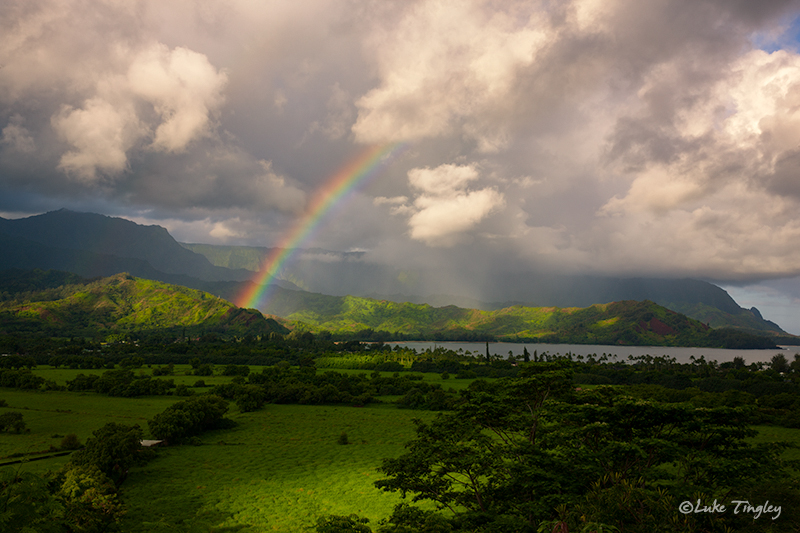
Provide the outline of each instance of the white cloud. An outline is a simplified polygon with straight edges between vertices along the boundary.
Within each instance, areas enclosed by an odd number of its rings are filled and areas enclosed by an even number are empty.
[[[229,239],[243,236],[242,234],[230,228],[226,222],[215,222],[213,226],[208,233],[210,236],[222,242],[227,242]]]
[[[450,194],[454,191],[458,191],[464,189],[468,183],[476,180],[479,176],[478,172],[475,166],[471,165],[462,165],[444,164],[433,169],[427,168],[419,168],[411,169],[408,173],[409,182],[411,186],[422,191],[433,195],[446,196]]]
[[[474,165],[461,165],[446,164],[435,168],[416,168],[408,171],[408,180],[412,188],[420,191],[410,206],[394,200],[393,214],[410,215],[408,222],[411,238],[425,243],[431,246],[450,246],[456,243],[464,233],[473,228],[490,214],[505,204],[504,195],[492,188],[485,188],[478,190],[467,190],[468,184],[478,179],[480,174]],[[378,203],[390,203],[385,200]]]
[[[411,237],[429,244],[450,244],[454,242],[453,237],[472,228],[494,210],[504,205],[504,199],[501,193],[488,188],[476,191],[460,192],[445,197],[421,195],[415,200],[414,206],[418,211],[410,217],[409,222]]]
[[[59,168],[85,182],[93,182],[99,178],[98,171],[109,174],[116,174],[123,171],[127,164],[127,150],[131,148],[143,131],[131,105],[113,105],[99,96],[86,101],[80,110],[65,105],[59,114],[52,118],[52,126],[62,138],[74,148],[61,156]]]
[[[59,168],[85,182],[95,182],[102,176],[113,178],[127,168],[129,150],[146,137],[154,136],[150,148],[157,151],[178,152],[185,150],[190,142],[208,133],[211,113],[220,106],[223,100],[221,93],[227,77],[215,69],[204,55],[179,47],[171,51],[164,44],[156,43],[136,53],[120,52],[120,62],[130,65],[125,76],[110,70],[98,79],[94,89],[95,95],[85,100],[81,108],[65,105],[51,119],[52,126],[63,140],[73,147],[61,156]],[[153,121],[142,107],[143,103],[153,107],[159,119]]]
[[[153,143],[155,149],[171,152],[183,151],[193,139],[207,133],[211,112],[218,108],[223,101],[222,92],[228,77],[215,69],[206,56],[183,47],[178,47],[170,51],[165,45],[157,43],[135,55],[127,73],[127,80],[132,93],[153,105],[162,121],[156,128]]]
[[[398,196],[389,198],[381,196],[373,198],[373,204],[377,206],[384,205],[400,205],[405,204],[409,199],[405,196]]]
[[[301,213],[305,206],[306,194],[295,186],[288,183],[286,178],[275,172],[270,161],[259,161],[262,171],[250,181],[250,193],[255,199],[257,204],[266,207],[278,208],[283,211],[293,213]]]
[[[454,0],[415,3],[397,23],[386,21],[374,31],[370,44],[376,55],[381,79],[380,86],[368,92],[357,101],[359,117],[352,129],[360,142],[395,142],[457,134],[459,129],[469,137],[476,139],[483,151],[495,151],[505,144],[506,133],[501,118],[497,121],[494,115],[507,116],[509,99],[519,70],[533,63],[537,53],[547,42],[549,30],[545,17],[530,12],[526,14],[488,9],[482,2]]]

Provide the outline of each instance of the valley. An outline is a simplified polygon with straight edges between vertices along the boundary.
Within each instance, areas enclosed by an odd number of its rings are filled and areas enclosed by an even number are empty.
[[[399,533],[410,531],[531,531],[545,527],[577,528],[592,524],[645,533],[657,522],[685,531],[760,530],[739,516],[684,516],[674,510],[683,498],[727,494],[776,502],[783,510],[772,531],[792,531],[800,525],[794,443],[800,442],[800,356],[778,350],[777,343],[795,339],[754,311],[742,309],[719,288],[698,282],[625,282],[615,294],[645,294],[679,301],[666,307],[646,298],[561,307],[455,299],[477,307],[435,306],[413,297],[378,298],[308,292],[300,270],[277,282],[255,310],[233,305],[265,250],[226,250],[195,246],[196,254],[156,228],[141,229],[142,243],[156,235],[150,246],[103,246],[97,238],[64,233],[74,217],[137,241],[138,224],[58,211],[59,229],[51,227],[46,217],[30,227],[21,222],[5,237],[14,254],[0,273],[0,499],[5,502],[0,525],[9,531],[29,524],[40,532],[250,531]],[[717,361],[701,354],[722,348],[738,350],[731,360]],[[633,513],[618,504],[618,492],[628,490],[638,505]],[[552,352],[551,345],[593,346],[595,352]],[[679,360],[658,351],[679,348],[698,354]],[[647,347],[646,355],[616,356],[612,350]],[[469,341],[474,351],[450,350],[447,341]],[[721,477],[707,466],[722,461],[728,474]],[[706,323],[674,310],[689,309],[707,318]],[[409,349],[409,341],[430,341],[433,347]],[[497,343],[514,343],[510,354],[496,352]],[[338,257],[356,265],[359,254]]]

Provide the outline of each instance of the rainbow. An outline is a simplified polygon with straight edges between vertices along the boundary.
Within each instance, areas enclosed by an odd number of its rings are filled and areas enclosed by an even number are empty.
[[[328,180],[314,195],[305,214],[282,239],[266,259],[260,271],[252,280],[253,284],[249,285],[235,300],[237,306],[245,308],[254,308],[264,299],[276,276],[295,253],[301,244],[311,239],[325,217],[335,207],[341,205],[350,193],[376,175],[407,147],[405,143],[371,146],[351,160],[332,176]]]

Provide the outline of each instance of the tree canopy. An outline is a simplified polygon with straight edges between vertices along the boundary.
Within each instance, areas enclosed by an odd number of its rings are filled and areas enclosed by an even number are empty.
[[[688,403],[667,404],[631,398],[617,388],[603,387],[591,390],[574,390],[566,364],[558,363],[525,363],[516,378],[489,383],[478,380],[468,387],[455,411],[440,415],[430,423],[416,420],[416,435],[402,456],[384,460],[381,470],[387,477],[375,483],[382,490],[399,492],[413,503],[432,501],[440,512],[421,509],[407,503],[399,505],[380,531],[533,531],[551,524],[578,529],[589,524],[608,524],[627,532],[678,531],[723,531],[725,527],[752,527],[752,517],[732,514],[681,514],[677,508],[682,501],[737,499],[754,501],[766,499],[778,489],[785,508],[798,502],[797,493],[784,483],[788,466],[780,460],[781,446],[752,444],[749,413],[741,408],[699,409]]]

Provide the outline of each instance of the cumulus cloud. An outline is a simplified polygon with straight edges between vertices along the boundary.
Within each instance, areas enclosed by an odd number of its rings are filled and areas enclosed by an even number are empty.
[[[180,47],[170,51],[165,45],[157,43],[129,57],[130,65],[125,76],[109,74],[97,82],[96,95],[86,100],[80,109],[65,104],[51,120],[53,128],[72,148],[61,157],[59,168],[88,182],[95,181],[100,175],[113,176],[127,169],[128,151],[146,136],[153,134],[151,149],[169,152],[183,151],[191,141],[207,133],[211,113],[222,101],[221,92],[227,77],[215,69],[204,55]],[[158,116],[157,121],[149,121],[145,110],[140,112],[141,104],[152,106]]]
[[[799,274],[797,213],[800,207],[800,58],[786,31],[800,10],[797,0],[754,2],[663,0],[568,0],[564,2],[469,0],[246,1],[8,0],[0,8],[0,210],[32,213],[44,206],[150,213],[149,219],[201,240],[269,245],[280,240],[328,178],[366,144],[406,142],[409,150],[367,183],[321,229],[312,245],[335,250],[370,248],[364,259],[409,265],[409,272],[422,264],[463,265],[465,257],[503,256],[491,270],[544,268],[606,274],[691,276],[743,280]],[[450,277],[471,283],[468,275]]]
[[[363,142],[387,142],[406,141],[462,133],[477,140],[483,151],[495,151],[503,145],[506,133],[499,121],[491,120],[491,115],[508,113],[505,101],[513,89],[518,70],[532,63],[540,49],[546,44],[549,30],[545,17],[538,13],[517,13],[484,9],[480,2],[440,1],[415,3],[398,22],[384,21],[369,41],[376,51],[381,83],[358,100],[359,115],[353,129],[357,139]]]
[[[194,139],[207,132],[211,113],[222,103],[222,90],[228,78],[224,73],[218,72],[205,55],[180,46],[170,51],[165,45],[157,43],[137,54],[127,72],[127,79],[132,93],[153,105],[162,122],[156,128],[152,146],[156,149],[171,152],[181,151]]]
[[[732,62],[728,73],[703,81],[703,90],[677,101],[670,99],[668,113],[664,113],[663,93],[679,91],[674,80],[681,79],[674,64],[653,71],[640,90],[640,108],[619,120],[609,139],[610,168],[631,180],[626,191],[607,200],[598,211],[600,226],[615,233],[614,239],[604,239],[609,249],[628,256],[631,263],[646,272],[665,264],[667,270],[676,268],[669,257],[680,257],[681,266],[689,272],[737,280],[757,272],[769,276],[788,275],[799,258],[792,244],[798,237],[798,224],[793,214],[798,209],[800,136],[800,55],[794,52],[753,50]],[[647,240],[646,232],[659,235],[647,243],[647,255],[636,250]],[[617,261],[609,258],[609,268],[616,268]]]
[[[714,192],[718,187],[733,181],[746,182],[757,188],[783,182],[787,165],[800,149],[800,117],[797,110],[800,103],[800,55],[784,51],[769,53],[757,50],[747,54],[733,64],[729,74],[708,84],[706,90],[676,107],[665,119],[654,114],[659,109],[645,108],[639,116],[621,118],[611,139],[610,155],[622,165],[618,170],[635,176],[626,197],[612,199],[606,206],[605,211],[679,208]],[[642,99],[646,101],[653,93],[675,88],[670,82],[674,75],[674,68],[664,68],[653,74],[641,91]]]
[[[98,171],[108,174],[116,174],[124,170],[127,164],[127,152],[142,134],[142,128],[131,105],[115,106],[101,98],[91,98],[85,102],[83,108],[77,109],[65,105],[52,119],[53,129],[73,148],[62,155],[59,168],[87,182],[95,181],[98,177]]]
[[[479,173],[476,167],[471,165],[461,166],[446,163],[435,168],[416,168],[408,171],[408,182],[418,192],[411,206],[405,204],[406,197],[398,197],[391,199],[382,198],[376,201],[376,205],[393,204],[392,214],[410,214],[408,221],[411,237],[430,245],[439,245],[450,246],[456,243],[460,235],[473,228],[490,214],[505,204],[504,196],[493,188],[485,188],[477,190],[469,190],[468,185],[479,178]]]

